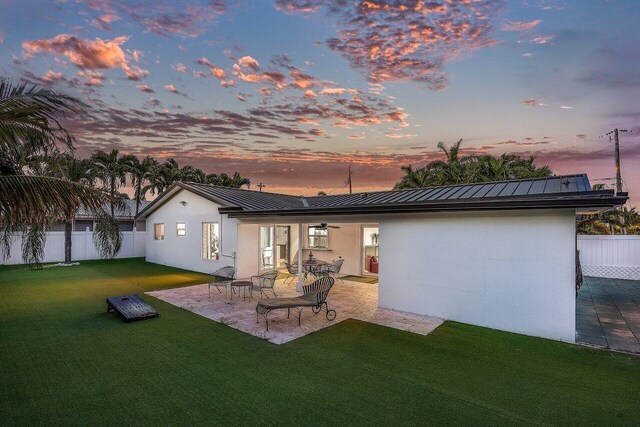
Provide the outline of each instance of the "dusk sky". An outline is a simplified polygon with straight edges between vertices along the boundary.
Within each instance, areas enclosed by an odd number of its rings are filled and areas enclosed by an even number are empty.
[[[85,155],[97,148],[178,160],[212,173],[238,171],[256,184],[264,182],[268,191],[306,194],[343,192],[348,165],[352,163],[354,190],[388,189],[401,177],[401,165],[419,166],[440,156],[435,145],[463,139],[464,153],[516,153],[536,156],[538,165],[548,164],[555,173],[588,173],[592,184],[604,183],[612,187],[614,172],[613,144],[601,136],[617,126],[634,132],[621,135],[623,178],[635,206],[640,195],[640,2],[636,0],[537,0],[499,1],[470,0],[410,1],[283,0],[127,2],[111,0],[3,1],[0,16],[0,75],[36,82],[79,97],[92,106],[92,118],[69,123],[78,140],[78,154]]]

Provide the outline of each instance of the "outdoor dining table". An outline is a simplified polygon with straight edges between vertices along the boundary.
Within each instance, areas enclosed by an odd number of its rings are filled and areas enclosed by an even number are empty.
[[[321,260],[317,260],[313,262],[311,262],[308,260],[303,260],[302,262],[302,266],[304,270],[308,273],[315,274],[320,272],[328,266],[329,264],[328,262]]]

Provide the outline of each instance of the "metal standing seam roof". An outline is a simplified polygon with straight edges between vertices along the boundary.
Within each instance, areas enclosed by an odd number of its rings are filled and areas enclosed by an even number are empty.
[[[258,215],[285,215],[322,213],[327,214],[334,212],[343,214],[354,213],[364,213],[368,210],[380,212],[386,209],[400,211],[405,208],[413,211],[426,210],[453,210],[457,208],[472,209],[507,209],[558,206],[607,206],[625,203],[627,196],[625,192],[616,194],[611,190],[592,191],[586,174],[560,176],[445,186],[321,196],[305,197],[263,192],[193,183],[180,182],[173,185],[138,215],[143,216],[153,210],[155,203],[176,187],[191,191],[220,205],[220,212],[235,217]]]

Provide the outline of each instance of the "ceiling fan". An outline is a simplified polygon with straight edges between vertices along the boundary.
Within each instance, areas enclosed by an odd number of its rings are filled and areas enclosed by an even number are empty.
[[[326,223],[319,223],[321,224],[314,225],[310,225],[311,227],[327,229],[328,228],[338,229],[342,227],[339,226],[329,225]]]

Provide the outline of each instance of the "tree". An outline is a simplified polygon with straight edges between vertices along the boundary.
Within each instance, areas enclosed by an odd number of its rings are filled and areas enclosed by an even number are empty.
[[[115,219],[115,208],[119,200],[123,199],[122,195],[118,192],[120,185],[126,185],[127,174],[133,170],[135,159],[133,155],[121,155],[117,149],[113,149],[109,154],[98,149],[91,157],[96,177],[100,179],[104,188],[110,194],[110,201],[109,201],[111,217]]]
[[[85,107],[81,100],[33,85],[15,84],[4,78],[0,78],[0,149],[3,153],[0,168],[0,241],[6,257],[10,256],[11,243],[16,234],[22,234],[23,259],[33,268],[38,268],[43,255],[46,228],[52,221],[66,218],[69,212],[83,205],[90,209],[99,209],[106,198],[103,193],[81,184],[57,178],[35,174],[37,167],[30,171],[28,165],[14,162],[13,167],[9,166],[8,157],[15,159],[24,158],[20,153],[30,156],[45,156],[63,149],[72,150],[75,140],[62,124],[65,116],[82,113]]]
[[[93,186],[96,178],[92,166],[91,161],[87,159],[79,159],[68,153],[53,159],[53,161],[60,173],[61,177],[69,181],[78,183],[89,186]],[[77,213],[77,209],[70,209],[65,219],[65,263],[69,265],[72,261],[72,240],[73,220]]]
[[[444,143],[440,142],[437,147],[443,152],[445,159],[432,161],[422,167],[415,169],[410,165],[401,167],[404,175],[394,187],[396,189],[425,187],[443,185],[452,185],[503,180],[542,177],[551,175],[551,171],[547,166],[535,167],[535,157],[523,158],[516,155],[504,154],[500,156],[486,155],[479,156],[475,155],[460,156],[462,140],[458,140],[452,147],[446,147]]]
[[[134,198],[136,202],[135,216],[139,213],[139,208],[142,200],[146,200],[146,194],[149,190],[149,184],[154,175],[155,170],[158,166],[158,162],[149,156],[147,156],[140,162],[136,157],[132,164],[132,168],[130,172],[131,183],[134,189]]]

